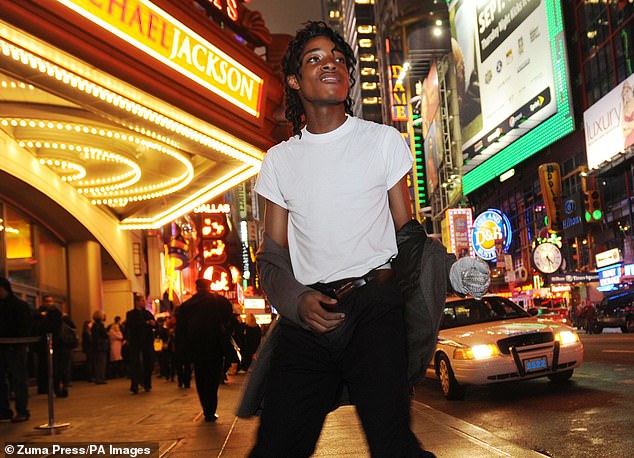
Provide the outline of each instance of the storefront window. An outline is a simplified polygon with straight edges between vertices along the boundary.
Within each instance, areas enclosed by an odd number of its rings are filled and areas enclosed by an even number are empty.
[[[11,207],[7,206],[5,216],[6,216],[5,233],[7,272],[10,280],[20,284],[36,286],[37,282],[36,273],[36,263],[34,256],[32,230],[32,226],[29,220],[23,215]]]

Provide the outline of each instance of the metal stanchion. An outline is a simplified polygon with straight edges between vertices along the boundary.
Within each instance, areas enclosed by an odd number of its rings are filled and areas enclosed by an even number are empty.
[[[47,332],[46,337],[46,342],[48,353],[48,407],[49,423],[37,426],[36,429],[47,429],[51,430],[63,428],[70,426],[70,423],[55,423],[54,416],[54,381],[53,358],[53,347],[52,334]]]

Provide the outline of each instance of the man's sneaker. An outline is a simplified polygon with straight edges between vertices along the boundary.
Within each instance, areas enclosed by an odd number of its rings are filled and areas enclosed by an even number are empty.
[[[10,421],[13,423],[24,422],[29,420],[29,415],[25,414],[18,414]]]
[[[9,422],[12,420],[13,416],[12,412],[3,412],[1,413],[0,414],[0,422]]]

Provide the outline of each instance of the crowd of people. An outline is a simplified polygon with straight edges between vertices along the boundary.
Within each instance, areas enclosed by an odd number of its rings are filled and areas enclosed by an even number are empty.
[[[211,407],[202,401],[217,395],[218,384],[226,383],[228,372],[234,375],[248,370],[263,334],[253,314],[248,314],[244,323],[240,315],[234,314],[230,303],[223,297],[209,292],[209,282],[202,280],[197,281],[197,294],[191,298],[198,300],[203,311],[192,313],[187,300],[169,316],[156,319],[146,306],[146,299],[135,293],[133,309],[127,312],[124,320],[118,315],[108,325],[106,313],[99,309],[78,328],[67,313],[65,303],[57,303],[52,296],[44,296],[40,305],[33,313],[28,304],[15,296],[7,279],[0,277],[0,338],[15,340],[13,344],[0,344],[0,421],[26,422],[30,416],[28,408],[28,384],[30,378],[34,378],[38,394],[49,394],[48,342],[47,336],[51,335],[53,392],[56,397],[64,398],[69,396],[72,380],[84,380],[100,385],[112,378],[126,377],[130,378],[130,392],[138,395],[140,387],[146,392],[151,391],[153,376],[177,383],[179,388],[189,388],[194,377],[206,420],[215,421],[215,404]],[[207,365],[202,363],[213,354],[219,371],[210,373]],[[218,343],[217,348],[206,344],[210,335]],[[15,410],[10,407],[10,397],[14,398]],[[81,353],[85,356],[85,364],[81,364]],[[224,317],[218,313],[219,308],[223,308]],[[210,386],[213,393],[208,395]]]

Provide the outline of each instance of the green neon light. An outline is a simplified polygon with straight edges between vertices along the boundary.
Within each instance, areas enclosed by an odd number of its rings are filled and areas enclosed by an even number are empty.
[[[466,195],[501,175],[508,170],[574,130],[574,121],[571,111],[568,89],[568,80],[566,60],[562,58],[558,60],[558,54],[565,49],[562,11],[560,1],[556,0],[545,0],[548,27],[551,44],[551,54],[553,62],[553,70],[555,93],[554,98],[557,102],[557,113],[488,159],[480,165],[465,174],[463,178],[463,193]]]
[[[594,220],[598,220],[602,219],[603,213],[602,215],[602,211],[597,209],[592,212],[592,217]]]

